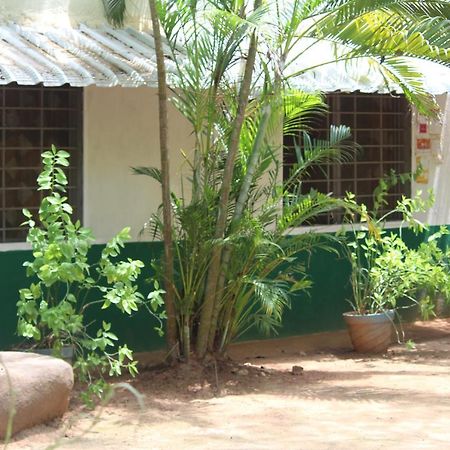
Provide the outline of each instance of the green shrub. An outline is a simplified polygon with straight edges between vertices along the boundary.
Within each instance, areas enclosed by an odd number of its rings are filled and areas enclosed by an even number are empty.
[[[88,253],[94,241],[91,231],[81,226],[79,221],[73,222],[72,217],[73,210],[66,196],[67,179],[63,169],[69,166],[69,154],[52,146],[51,150],[42,153],[43,169],[38,178],[39,189],[46,194],[41,203],[37,218],[28,210],[23,211],[26,218],[25,224],[28,228],[27,242],[31,243],[33,259],[24,263],[27,274],[33,281],[28,288],[21,289],[18,304],[18,333],[22,336],[34,340],[36,347],[51,348],[55,356],[60,356],[63,346],[73,346],[75,356],[74,369],[79,379],[90,384],[90,392],[101,395],[106,385],[102,375],[120,375],[125,368],[133,376],[137,371],[132,352],[126,345],[117,345],[118,338],[111,330],[111,324],[103,321],[100,327],[92,333],[95,324],[86,323],[84,313],[88,307],[97,304],[103,309],[113,306],[129,316],[146,302],[144,298],[138,291],[136,281],[144,265],[141,261],[129,259],[125,261],[119,259],[121,249],[130,237],[128,228],[123,229],[105,246],[98,261],[94,264],[88,263]],[[151,302],[155,308],[161,300],[159,296],[151,294]]]

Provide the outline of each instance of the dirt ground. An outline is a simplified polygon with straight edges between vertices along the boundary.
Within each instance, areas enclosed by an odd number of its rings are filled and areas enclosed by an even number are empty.
[[[139,406],[135,396],[121,388],[108,406],[87,413],[75,401],[65,419],[18,434],[7,449],[43,449],[54,444],[63,449],[337,449],[450,449],[450,320],[438,320],[430,323],[417,323],[408,333],[408,338],[414,339],[416,348],[409,350],[403,346],[393,346],[386,355],[375,357],[355,354],[349,350],[345,333],[330,334],[325,336],[278,340],[241,344],[232,348],[231,355],[234,362],[215,369],[213,365],[207,370],[179,368],[170,370],[147,369],[135,380],[126,380],[143,395],[144,406]]]

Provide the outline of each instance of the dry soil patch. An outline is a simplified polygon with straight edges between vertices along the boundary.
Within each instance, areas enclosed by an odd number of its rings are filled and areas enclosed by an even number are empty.
[[[411,350],[395,345],[387,355],[377,357],[354,354],[347,349],[313,352],[299,340],[292,339],[246,344],[235,347],[231,353],[237,364],[228,363],[217,368],[213,365],[208,369],[179,367],[171,370],[146,370],[135,380],[129,380],[130,384],[142,393],[146,405],[142,410],[128,391],[120,391],[108,406],[90,413],[83,412],[79,404],[74,403],[68,416],[62,421],[20,433],[8,449],[42,449],[55,442],[63,449],[340,449],[450,449],[450,322],[442,320],[426,324],[417,324],[409,333],[416,341],[416,348]],[[292,366],[297,366],[296,375],[292,374]]]

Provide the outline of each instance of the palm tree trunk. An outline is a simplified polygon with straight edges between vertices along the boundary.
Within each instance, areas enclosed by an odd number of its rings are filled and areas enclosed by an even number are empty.
[[[174,263],[172,237],[172,213],[170,193],[169,159],[168,140],[168,116],[167,107],[168,101],[165,63],[157,9],[155,0],[149,0],[149,4],[151,15],[153,34],[155,45],[158,81],[159,111],[159,127],[160,149],[162,184],[163,220],[164,260],[164,269],[165,293],[164,300],[167,317],[166,332],[166,340],[170,357],[172,360],[177,354],[176,347],[178,342],[177,335],[177,325],[175,303],[174,278]]]
[[[225,165],[218,208],[218,215],[215,232],[215,239],[223,239],[226,228],[229,197],[231,189],[234,166],[240,139],[240,136],[250,93],[257,50],[257,37],[255,31],[251,37],[244,74],[239,94],[239,98],[237,112],[230,138],[227,159]],[[219,244],[212,249],[211,262],[207,277],[204,300],[201,313],[197,341],[196,350],[198,358],[203,358],[207,352],[213,311],[217,298],[216,292],[221,264],[222,248]],[[262,0],[255,0],[255,9],[260,6]]]

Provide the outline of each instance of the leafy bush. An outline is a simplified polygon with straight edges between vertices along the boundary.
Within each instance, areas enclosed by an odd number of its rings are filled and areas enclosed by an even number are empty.
[[[403,240],[401,227],[399,235],[385,230],[387,217],[397,213],[401,214],[404,223],[416,232],[425,230],[425,226],[415,218],[414,214],[427,209],[434,202],[431,192],[428,201],[423,201],[420,191],[415,198],[402,198],[393,210],[380,217],[379,212],[389,189],[394,183],[407,181],[405,176],[391,173],[381,181],[374,193],[375,205],[374,210],[369,212],[365,206],[361,204],[361,225],[358,229],[353,223],[353,240],[346,243],[351,266],[351,281],[353,297],[350,302],[354,310],[360,314],[376,313],[399,308],[398,300],[406,300],[401,307],[408,307],[419,305],[422,316],[426,319],[433,315],[434,299],[437,292],[449,298],[450,288],[450,274],[447,253],[438,248],[437,241],[448,232],[444,226],[416,249],[409,248]],[[354,201],[354,195],[348,194],[348,201]]]
[[[433,261],[428,252],[428,242],[421,245],[419,249],[410,249],[399,235],[392,233],[384,233],[377,239],[372,235],[364,237],[360,243],[356,242],[350,244],[354,249],[351,255],[352,267],[353,307],[359,314],[376,313],[399,307],[399,300],[408,300],[402,307],[419,305],[422,316],[427,320],[433,313],[433,296],[427,295],[420,295],[420,291],[427,288],[437,292],[448,292],[449,274]],[[358,245],[360,245],[367,265],[361,265],[357,260]]]
[[[74,369],[80,380],[90,382],[96,375],[120,375],[123,369],[134,375],[137,371],[132,352],[126,345],[117,346],[117,336],[111,331],[111,324],[103,321],[101,327],[92,334],[93,325],[85,322],[85,310],[96,303],[104,309],[114,306],[125,314],[130,315],[144,304],[144,299],[137,289],[136,281],[144,265],[141,261],[129,259],[125,261],[117,259],[124,244],[130,237],[128,228],[123,229],[105,246],[98,261],[94,264],[88,263],[88,253],[94,241],[91,231],[81,226],[79,221],[73,222],[72,217],[73,210],[66,196],[67,179],[63,169],[69,166],[69,154],[52,146],[51,150],[42,153],[43,169],[38,178],[39,189],[47,194],[42,200],[37,221],[29,210],[23,210],[26,220],[23,225],[28,226],[27,242],[31,243],[33,259],[24,263],[28,277],[35,279],[28,288],[21,289],[18,304],[18,331],[21,336],[35,340],[35,346],[51,348],[55,356],[60,356],[63,346],[73,346],[75,354]],[[90,391],[101,395],[106,384],[102,380],[91,385]],[[161,299],[153,294],[152,302],[155,307]]]

